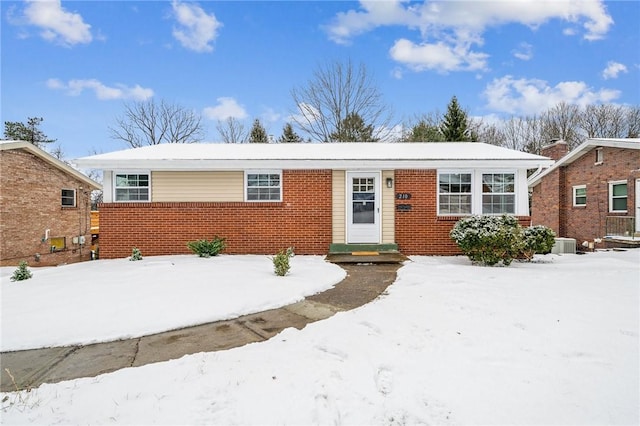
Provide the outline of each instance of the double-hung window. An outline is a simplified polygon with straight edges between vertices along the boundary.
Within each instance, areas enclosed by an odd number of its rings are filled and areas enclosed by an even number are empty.
[[[627,211],[627,181],[616,181],[612,182],[609,182],[609,212],[618,212],[623,213]]]
[[[438,176],[438,196],[439,214],[445,215],[472,214],[472,177],[471,173],[440,173]]]
[[[245,197],[246,201],[266,201],[278,202],[282,200],[282,175],[281,171],[247,171],[245,174]]]
[[[586,189],[586,185],[579,185],[577,186],[573,186],[573,206],[575,207],[586,206],[587,198]]]
[[[482,214],[515,214],[515,173],[486,173],[482,175]]]
[[[62,189],[61,192],[61,206],[64,207],[75,207],[76,205],[76,191],[73,189]]]
[[[114,176],[114,183],[115,201],[119,202],[142,201],[150,201],[150,179],[148,173],[116,173]]]

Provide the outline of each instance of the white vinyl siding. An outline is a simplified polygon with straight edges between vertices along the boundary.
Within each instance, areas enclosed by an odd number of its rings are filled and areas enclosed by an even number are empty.
[[[244,198],[244,173],[240,171],[163,171],[153,173],[153,201],[160,202],[242,202]]]

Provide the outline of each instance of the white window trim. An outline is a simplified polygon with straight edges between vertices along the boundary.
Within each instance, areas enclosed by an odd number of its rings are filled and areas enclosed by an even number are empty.
[[[61,188],[60,194],[61,200],[60,198],[62,208],[73,208],[77,207],[77,192],[75,189],[67,188]],[[62,204],[62,191],[73,191],[73,205],[66,205]]]
[[[595,149],[595,154],[596,158],[594,164],[595,165],[599,165],[603,164],[604,160],[603,154],[604,156],[603,148],[601,147],[599,147]]]
[[[244,201],[252,203],[278,203],[283,201],[283,185],[282,170],[244,170],[244,187],[243,191],[244,195]],[[248,200],[248,174],[278,174],[280,183],[279,188],[279,200]]]
[[[482,178],[483,174],[514,174],[514,212],[506,214],[517,216],[531,214],[519,205],[523,188],[525,188],[524,194],[528,197],[528,192],[526,192],[526,177],[522,178],[519,169],[475,169],[471,170],[467,169],[438,169],[436,179],[436,208],[437,216],[443,217],[452,216],[458,216],[462,217],[474,215],[485,215],[482,211]],[[462,173],[472,174],[471,185],[472,206],[470,214],[440,214],[439,191],[439,180],[440,174],[464,174]],[[486,215],[502,215],[502,213],[486,213]],[[525,196],[524,203],[529,202]]]
[[[474,202],[476,198],[474,191],[475,185],[475,175],[473,170],[459,170],[444,169],[440,170],[437,170],[436,187],[436,200],[437,216],[470,216],[474,214]],[[440,206],[440,176],[444,174],[471,174],[471,213],[441,213]]]
[[[119,170],[121,171],[113,171],[111,180],[112,184],[112,198],[113,202],[122,203],[146,203],[151,202],[152,196],[152,179],[151,172],[147,170],[137,170],[125,171]],[[147,175],[149,184],[148,185],[148,200],[130,200],[118,201],[116,196],[116,192],[118,188],[116,184],[117,175],[122,174],[133,175],[131,174],[140,175]]]
[[[582,207],[586,206],[586,185],[577,185],[572,187],[572,191],[573,205],[575,207]],[[578,189],[585,189],[585,203],[583,204],[577,204],[576,201],[576,197],[577,199],[576,193]]]
[[[628,204],[628,194],[629,186],[627,180],[621,180],[617,181],[612,181],[608,182],[608,186],[609,212],[612,213],[627,213],[627,209],[621,210],[613,210],[613,187],[614,185],[625,184],[627,185],[627,194],[626,198]]]
[[[519,200],[518,191],[518,170],[509,169],[501,170],[490,169],[488,170],[478,170],[477,183],[478,198],[477,214],[482,215],[486,215],[501,216],[505,214],[517,216],[519,211],[518,204]],[[483,213],[482,209],[483,197],[484,193],[482,188],[483,184],[482,176],[485,174],[512,174],[514,177],[514,190],[513,194],[514,198],[514,213]],[[493,193],[500,195],[508,195],[512,193]]]

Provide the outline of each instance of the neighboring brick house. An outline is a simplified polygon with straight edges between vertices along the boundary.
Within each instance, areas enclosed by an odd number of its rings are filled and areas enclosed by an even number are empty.
[[[558,141],[543,148],[542,154],[558,161],[553,166],[531,177],[528,184],[532,190],[532,223],[546,225],[553,229],[558,237],[575,238],[579,249],[583,244],[604,247],[606,242],[614,240],[633,239],[640,231],[640,223],[637,219],[640,212],[640,139],[589,139],[569,153],[565,141]]]
[[[481,143],[336,143],[307,144],[164,144],[98,155],[75,160],[80,167],[102,169],[104,174],[103,202],[100,206],[100,258],[127,257],[135,246],[145,255],[188,254],[187,241],[218,236],[227,238],[227,254],[271,254],[292,245],[298,254],[326,254],[331,246],[353,244],[361,248],[363,244],[392,246],[407,254],[455,254],[460,252],[448,235],[456,221],[464,215],[487,213],[517,215],[524,224],[529,225],[527,170],[551,166],[549,158]]]
[[[90,194],[92,190],[100,189],[100,185],[34,145],[23,141],[0,141],[0,266],[15,265],[24,260],[31,266],[55,265],[89,259],[91,238],[90,223]]]

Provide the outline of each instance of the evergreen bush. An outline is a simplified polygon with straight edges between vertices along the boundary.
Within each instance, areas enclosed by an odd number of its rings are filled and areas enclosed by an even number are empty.
[[[207,257],[216,256],[226,247],[225,238],[216,236],[210,241],[204,239],[193,241],[187,243],[187,247],[194,253],[201,257]]]
[[[551,229],[542,225],[536,225],[524,229],[523,237],[524,236],[522,255],[529,261],[533,258],[534,254],[546,254],[550,253],[555,242],[555,232]]]
[[[28,268],[28,265],[26,261],[21,261],[18,267],[14,272],[10,279],[12,281],[20,281],[32,278],[32,274]]]
[[[292,247],[290,247],[285,250],[282,250],[272,258],[271,257],[274,267],[274,271],[276,275],[281,276],[285,276],[290,269],[290,258],[294,256],[294,251]]]
[[[142,260],[143,258],[140,250],[136,247],[135,246],[132,250],[132,254],[129,259],[131,261],[135,261]]]
[[[522,253],[523,245],[523,231],[516,217],[508,215],[498,216],[484,215],[467,217],[458,221],[450,233],[450,236],[471,261],[490,266],[495,265],[500,262],[507,266]]]

